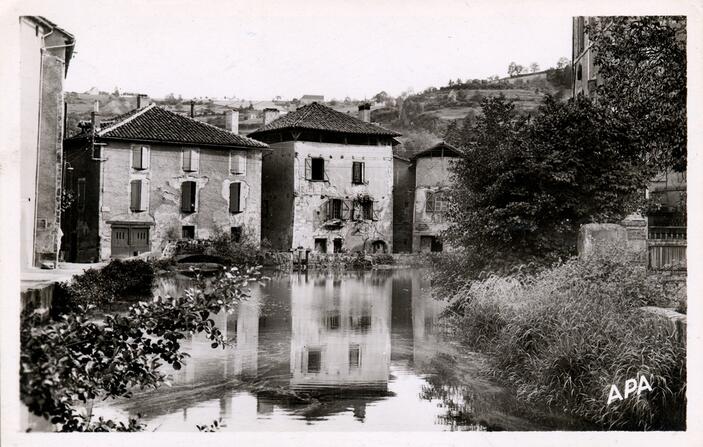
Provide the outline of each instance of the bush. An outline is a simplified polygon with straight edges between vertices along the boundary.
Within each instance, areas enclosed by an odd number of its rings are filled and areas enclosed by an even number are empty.
[[[228,233],[220,233],[211,238],[212,245],[206,249],[205,254],[224,258],[230,265],[245,266],[254,266],[262,264],[265,256],[257,243],[245,233],[241,236],[240,241],[234,241]]]
[[[391,254],[383,253],[385,254],[380,254],[374,255],[373,259],[375,264],[391,265],[394,264],[394,259],[392,255]]]
[[[661,278],[649,278],[644,270],[632,266],[620,255],[611,252],[602,256],[595,256],[584,262],[573,259],[537,274],[516,273],[504,276],[495,275],[466,284],[451,300],[450,319],[463,342],[489,354],[494,372],[516,385],[519,396],[529,401],[545,402],[608,428],[627,429],[685,429],[686,343],[670,335],[658,318],[638,310],[640,306],[659,305],[669,301]],[[614,384],[622,391],[626,379],[637,379],[643,374],[654,389],[607,405],[610,388]]]
[[[53,318],[56,319],[68,312],[77,311],[78,306],[99,306],[112,304],[116,299],[130,295],[135,296],[145,296],[151,294],[154,278],[154,267],[149,263],[140,259],[126,261],[114,260],[101,269],[88,269],[84,273],[75,276],[68,282],[57,284],[51,312]]]

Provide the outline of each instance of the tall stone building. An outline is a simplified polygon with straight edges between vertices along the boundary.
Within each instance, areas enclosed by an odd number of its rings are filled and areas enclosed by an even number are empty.
[[[258,243],[260,238],[261,182],[261,160],[266,144],[161,108],[152,104],[120,116],[108,122],[96,122],[82,133],[66,140],[67,188],[75,193],[76,200],[66,212],[63,223],[66,243],[66,258],[73,261],[92,261],[162,250],[167,242],[172,240],[209,238],[219,233],[230,233],[235,240],[245,236]],[[228,114],[229,119],[236,120],[236,114]],[[228,128],[237,129],[234,122]]]
[[[451,165],[462,155],[460,151],[448,143],[441,142],[416,154],[412,159],[415,180],[412,248],[412,252],[436,252],[444,250],[441,234],[448,226],[446,218],[447,207],[449,202],[448,192],[451,185]]]
[[[262,236],[270,241],[274,249],[287,250],[300,247],[323,253],[364,250],[378,252],[391,252],[393,237],[393,159],[392,148],[399,134],[369,122],[369,105],[360,106],[359,119],[314,102],[268,123],[248,136],[268,143],[273,151],[263,158],[262,185]]]
[[[20,237],[20,265],[23,270],[38,266],[56,267],[59,253],[60,234],[63,154],[62,143],[64,132],[64,113],[63,83],[73,52],[75,40],[72,35],[47,19],[37,16],[23,16],[19,18],[20,32],[20,194],[21,198]]]

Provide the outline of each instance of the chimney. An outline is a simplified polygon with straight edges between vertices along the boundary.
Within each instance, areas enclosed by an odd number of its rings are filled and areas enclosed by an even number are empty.
[[[194,105],[195,105],[193,100],[191,100],[190,103],[190,117],[193,118],[194,118]]]
[[[264,126],[270,123],[278,118],[279,114],[279,110],[275,108],[265,108],[263,111],[263,124]]]
[[[100,127],[99,108],[99,102],[97,99],[94,103],[94,107],[92,112],[91,113],[91,133],[95,134],[99,128]]]
[[[225,129],[238,135],[239,119],[239,112],[232,110],[227,110],[225,113]]]
[[[358,106],[359,116],[358,116],[360,120],[369,123],[370,121],[370,104],[368,103],[364,103]]]

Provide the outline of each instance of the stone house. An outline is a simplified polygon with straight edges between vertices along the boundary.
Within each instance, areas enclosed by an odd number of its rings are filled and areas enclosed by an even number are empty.
[[[20,32],[20,192],[21,202],[20,225],[20,268],[24,270],[40,266],[56,267],[59,253],[61,217],[64,116],[63,82],[72,56],[75,40],[72,35],[47,19],[37,16],[23,16],[19,18]]]
[[[441,142],[418,153],[412,158],[415,182],[412,245],[412,252],[436,252],[445,250],[440,235],[448,226],[445,215],[448,204],[448,190],[451,184],[451,166],[462,154],[458,149],[447,143]]]
[[[96,120],[81,133],[65,141],[66,187],[76,193],[76,201],[66,212],[63,220],[66,259],[73,261],[92,261],[162,250],[168,241],[180,239],[209,238],[220,233],[230,233],[235,240],[245,235],[258,243],[260,239],[261,179],[261,160],[266,144],[161,108],[152,104],[101,123]],[[229,120],[237,120],[236,114],[227,114]],[[231,123],[227,128],[236,129],[236,123]]]
[[[399,134],[369,122],[370,109],[360,105],[360,118],[339,112],[315,102],[265,124],[249,136],[270,144],[272,151],[264,156],[262,176],[262,235],[278,250],[288,250],[300,247],[323,253],[359,251],[391,252],[393,233],[393,159],[392,148]]]

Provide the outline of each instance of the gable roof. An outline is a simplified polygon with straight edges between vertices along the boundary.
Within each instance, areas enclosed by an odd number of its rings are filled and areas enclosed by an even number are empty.
[[[462,151],[455,147],[443,141],[442,141],[427,149],[421,151],[415,154],[412,158],[413,161],[418,158],[425,157],[429,157],[439,155],[450,157],[461,157],[464,155]]]
[[[114,119],[112,124],[102,128],[96,135],[101,139],[107,139],[162,143],[252,148],[268,148],[267,144],[173,112],[152,104],[144,108],[133,110]]]
[[[335,132],[343,134],[385,136],[392,137],[402,135],[378,125],[365,122],[353,116],[332,109],[316,102],[313,102],[285,115],[258,129],[249,135],[255,138],[268,132],[287,129],[313,130]]]

